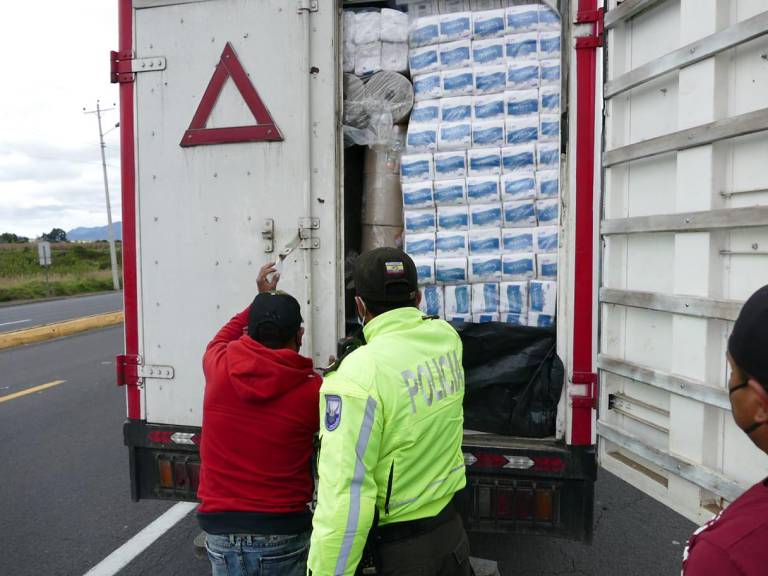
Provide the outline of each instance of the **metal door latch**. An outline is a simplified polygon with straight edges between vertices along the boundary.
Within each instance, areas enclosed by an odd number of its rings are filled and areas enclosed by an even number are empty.
[[[299,234],[300,242],[299,247],[302,249],[318,249],[320,246],[320,239],[312,236],[312,232],[320,228],[320,218],[305,217],[299,219]]]
[[[264,253],[272,253],[274,250],[274,220],[270,218],[264,220],[264,223],[261,234],[264,241]]]

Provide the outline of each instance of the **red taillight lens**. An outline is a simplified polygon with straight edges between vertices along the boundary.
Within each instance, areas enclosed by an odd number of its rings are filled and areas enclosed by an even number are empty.
[[[546,472],[557,473],[562,472],[565,468],[565,463],[561,458],[555,457],[549,457],[537,456],[532,458],[534,463],[532,469],[534,470]]]
[[[150,442],[162,444],[168,444],[172,442],[171,439],[172,432],[169,431],[153,430],[147,434],[147,437]]]

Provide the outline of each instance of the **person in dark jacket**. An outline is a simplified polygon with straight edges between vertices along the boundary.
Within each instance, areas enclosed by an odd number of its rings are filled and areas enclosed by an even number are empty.
[[[319,392],[321,377],[313,371],[312,360],[299,354],[303,333],[299,302],[290,295],[276,291],[278,277],[272,264],[261,268],[257,283],[260,292],[249,307],[230,320],[216,335],[207,347],[202,361],[206,382],[203,411],[198,521],[206,536],[206,546],[214,576],[276,574],[304,576],[312,520],[310,508],[314,487],[311,465],[314,436],[319,427]]]
[[[683,565],[683,576],[755,576],[768,574],[768,478],[746,491],[714,519],[694,533],[686,548]],[[768,454],[768,359],[768,285],[752,295],[741,310],[728,343],[728,360],[732,370],[728,386],[734,421],[759,449]]]

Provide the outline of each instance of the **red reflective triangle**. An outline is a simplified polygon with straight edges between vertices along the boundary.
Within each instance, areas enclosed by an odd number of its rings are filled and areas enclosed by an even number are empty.
[[[219,62],[191,122],[182,139],[180,146],[186,147],[199,145],[256,141],[283,141],[283,136],[247,75],[229,41],[224,49]],[[205,128],[207,121],[228,77],[231,78],[257,122],[253,125],[218,128]]]

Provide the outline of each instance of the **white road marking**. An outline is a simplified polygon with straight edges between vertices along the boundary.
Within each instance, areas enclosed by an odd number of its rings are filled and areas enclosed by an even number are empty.
[[[185,517],[190,512],[197,507],[197,503],[185,502],[180,502],[169,509],[124,544],[87,572],[84,576],[113,576],[119,572],[153,543]]]
[[[5,326],[18,324],[30,322],[32,320],[30,319],[26,319],[24,320],[20,320],[8,322],[0,323],[0,327]]]

